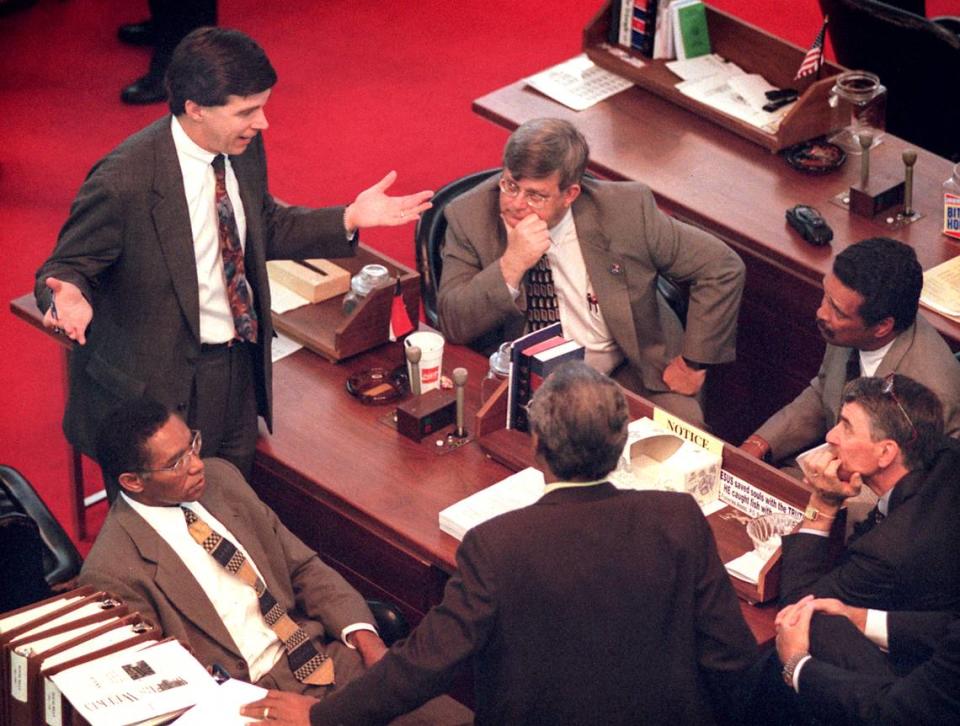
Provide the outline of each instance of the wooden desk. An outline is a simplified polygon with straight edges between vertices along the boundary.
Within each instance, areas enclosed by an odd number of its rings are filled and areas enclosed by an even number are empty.
[[[711,377],[708,399],[709,422],[728,440],[739,441],[806,386],[819,367],[825,345],[815,327],[815,312],[822,295],[821,278],[830,270],[834,253],[857,241],[872,236],[891,236],[913,246],[925,270],[957,254],[959,246],[940,234],[942,222],[942,182],[951,174],[950,162],[918,148],[913,205],[925,218],[899,230],[889,231],[881,218],[870,220],[852,215],[829,200],[859,178],[859,157],[852,157],[835,173],[817,178],[792,170],[781,157],[651,93],[633,87],[583,112],[573,112],[517,82],[474,101],[474,111],[509,130],[532,118],[550,116],[568,119],[584,133],[591,147],[590,168],[612,179],[636,179],[650,185],[662,210],[717,234],[741,255],[747,267],[747,280],[740,321],[737,364],[718,368]],[[818,208],[836,233],[831,247],[817,249],[803,241],[785,222],[784,210],[801,202]],[[902,175],[901,153],[909,145],[889,133],[872,155],[871,168]],[[960,324],[926,310],[922,311],[955,348],[960,347]]]
[[[446,579],[454,570],[457,541],[439,530],[438,514],[442,509],[526,465],[522,435],[504,431],[514,455],[502,465],[487,457],[476,441],[441,455],[432,436],[418,444],[401,436],[382,422],[393,406],[365,406],[345,392],[344,382],[352,372],[375,365],[399,364],[399,347],[389,345],[335,365],[303,350],[275,364],[274,435],[259,439],[253,479],[257,492],[295,533],[316,549],[366,595],[388,597],[397,602],[414,623],[441,598]],[[801,507],[807,498],[792,479],[728,446],[725,453],[728,469]],[[467,348],[447,345],[442,366],[447,374],[456,366],[465,366],[470,373],[466,395],[468,421],[472,422],[487,361]],[[771,638],[773,608],[756,608],[743,602],[743,612],[759,641]],[[722,559],[734,557],[721,549]]]

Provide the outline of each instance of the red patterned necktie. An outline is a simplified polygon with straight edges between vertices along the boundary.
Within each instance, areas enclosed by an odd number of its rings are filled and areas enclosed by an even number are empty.
[[[559,311],[552,273],[547,256],[543,255],[540,259],[528,272],[526,278],[526,305],[527,331],[531,332],[545,327],[559,321]]]
[[[253,343],[257,342],[258,323],[255,309],[252,304],[250,289],[246,281],[243,249],[240,243],[238,230],[232,204],[226,189],[224,155],[220,154],[215,157],[212,163],[216,181],[215,199],[218,224],[218,233],[228,299],[237,335],[240,339]]]

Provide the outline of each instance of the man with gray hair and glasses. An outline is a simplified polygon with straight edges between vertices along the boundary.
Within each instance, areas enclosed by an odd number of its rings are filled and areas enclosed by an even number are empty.
[[[380,724],[445,691],[463,664],[473,664],[477,724],[569,724],[652,723],[707,724],[733,719],[732,692],[743,670],[755,661],[755,642],[743,620],[732,586],[719,558],[710,528],[692,496],[672,492],[619,490],[605,479],[615,467],[627,439],[628,408],[618,385],[582,362],[561,366],[539,387],[528,410],[536,467],[544,473],[545,492],[535,504],[498,516],[468,531],[457,554],[458,570],[448,582],[442,603],[429,612],[409,638],[397,644],[366,675],[319,703],[293,694],[273,693],[244,709],[243,714],[260,719],[269,708],[269,724],[308,724],[335,724]]]
[[[744,280],[744,266],[736,253],[712,235],[661,213],[648,186],[634,182],[609,182],[583,177],[590,150],[582,134],[568,121],[544,117],[524,123],[508,139],[503,156],[503,170],[445,207],[448,222],[438,300],[440,323],[447,340],[488,349],[550,323],[561,322],[565,336],[584,345],[586,362],[631,390],[695,424],[704,424],[700,397],[707,366],[734,361],[738,313]],[[690,290],[686,329],[657,289],[658,274]]]

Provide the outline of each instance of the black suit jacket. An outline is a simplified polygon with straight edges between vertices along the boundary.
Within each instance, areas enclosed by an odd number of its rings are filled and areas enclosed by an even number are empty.
[[[712,723],[724,710],[714,710],[717,683],[753,662],[756,645],[741,616],[734,592],[717,554],[712,533],[693,499],[684,493],[620,491],[608,483],[592,487],[555,490],[530,507],[502,515],[469,531],[458,552],[458,572],[449,580],[442,603],[429,613],[410,637],[393,648],[367,675],[312,709],[311,723],[383,723],[444,691],[460,666],[471,661],[475,672],[476,723],[515,724]]]
[[[960,724],[960,618],[949,616],[950,622],[935,648],[927,653],[923,661],[903,677],[879,673],[867,674],[841,668],[816,658],[807,662],[799,674],[799,691],[810,711],[826,723],[929,725]],[[895,660],[902,660],[929,649],[929,643],[914,641],[891,621],[890,626],[890,651]]]
[[[781,587],[784,603],[792,602],[809,593],[822,597],[832,597],[854,606],[897,611],[960,610],[960,529],[957,525],[957,516],[960,511],[960,443],[945,438],[934,462],[926,472],[911,473],[896,485],[890,497],[887,517],[838,551],[832,539],[809,534],[796,534],[784,537]],[[838,519],[834,529],[841,531],[844,522]]]
[[[76,346],[70,357],[70,390],[63,427],[70,441],[90,455],[97,429],[104,416],[123,400],[147,394],[187,417],[194,370],[200,352],[198,279],[190,223],[181,172],[167,115],[131,137],[95,165],[79,191],[52,254],[37,273],[35,292],[41,311],[49,308],[50,296],[44,280],[51,275],[77,285],[93,306],[94,315],[85,346]],[[260,324],[256,371],[258,411],[271,424],[271,343],[273,334],[266,260],[275,258],[342,257],[355,253],[343,227],[343,206],[317,210],[279,206],[268,192],[264,142],[259,134],[243,154],[229,157],[237,179],[247,222],[245,249],[247,277],[253,291]]]

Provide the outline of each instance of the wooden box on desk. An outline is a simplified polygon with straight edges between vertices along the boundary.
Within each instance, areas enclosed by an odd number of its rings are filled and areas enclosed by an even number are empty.
[[[267,263],[270,278],[285,286],[313,303],[319,302],[346,293],[350,288],[351,273],[327,259],[309,259],[304,261],[286,260],[272,260]]]
[[[533,465],[533,455],[529,436],[522,432],[506,429],[507,385],[506,380],[477,412],[474,425],[477,443],[491,458],[516,471]],[[745,454],[736,447],[724,443],[722,468],[767,493],[795,507],[804,508],[808,494],[797,482],[773,468]],[[723,516],[739,511],[729,505],[707,517],[715,538],[720,559],[726,563],[751,550],[754,546],[746,533],[743,514],[738,517]],[[778,596],[780,571],[778,553],[763,567],[756,585],[730,577],[734,589],[742,600],[752,604],[768,602]],[[650,402],[624,389],[631,418],[652,417],[654,407]]]
[[[716,123],[774,152],[832,131],[835,123],[828,105],[828,95],[834,83],[833,76],[845,69],[825,61],[818,80],[812,75],[799,81],[793,79],[807,51],[771,35],[722,11],[706,5],[707,21],[712,51],[750,73],[758,73],[778,88],[797,88],[802,91],[774,135],[704,104],[682,93],[674,87],[682,80],[667,68],[665,59],[656,60],[637,55],[646,64],[638,69],[603,47],[607,42],[611,16],[611,3],[607,1],[583,32],[584,51],[595,64],[632,81],[638,86]]]
[[[311,350],[334,362],[339,361],[378,346],[388,341],[389,323],[395,285],[390,285],[373,291],[359,302],[350,314],[343,313],[343,294],[280,314],[273,313],[273,321],[276,329]],[[395,281],[399,276],[404,305],[412,322],[418,321],[420,298],[419,273],[361,243],[354,258],[337,258],[337,264],[348,271],[352,277],[366,264],[383,264]]]

